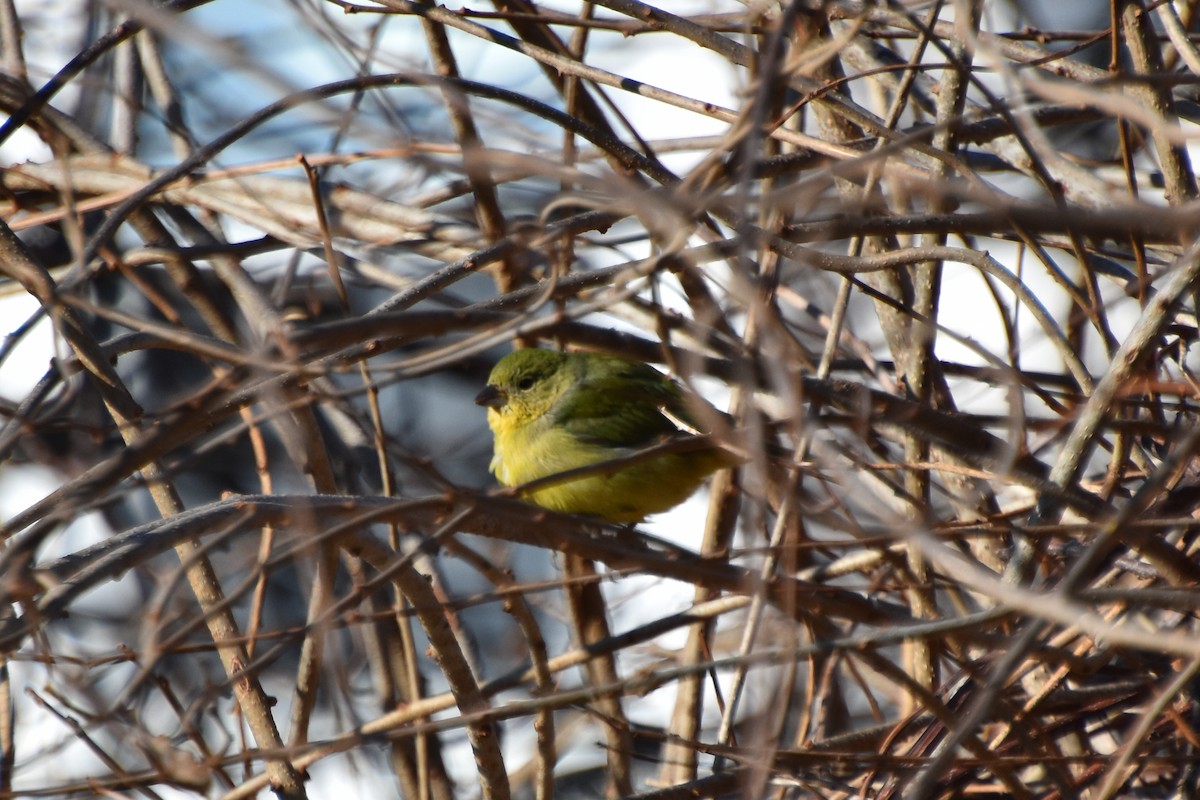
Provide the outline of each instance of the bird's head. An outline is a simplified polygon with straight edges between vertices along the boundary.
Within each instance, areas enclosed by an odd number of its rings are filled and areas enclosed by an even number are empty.
[[[499,361],[493,369],[484,388],[475,398],[476,404],[489,408],[489,419],[494,421],[503,420],[510,424],[522,424],[542,417],[570,387],[572,382],[570,355],[543,349],[522,349],[509,354]]]

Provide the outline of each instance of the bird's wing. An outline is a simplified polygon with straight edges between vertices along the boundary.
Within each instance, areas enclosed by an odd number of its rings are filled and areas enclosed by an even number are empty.
[[[621,448],[638,448],[651,445],[661,438],[679,432],[680,428],[671,418],[685,412],[681,390],[673,381],[647,365],[616,360],[603,365],[603,370],[588,370],[564,395],[554,411],[555,423],[562,426],[581,441],[606,447]]]

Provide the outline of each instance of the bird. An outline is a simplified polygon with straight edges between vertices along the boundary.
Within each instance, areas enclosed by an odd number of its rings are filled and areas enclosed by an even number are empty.
[[[647,364],[607,354],[529,348],[509,353],[496,364],[474,402],[487,408],[488,423],[494,437],[494,454],[490,467],[500,484],[512,488],[539,481],[519,496],[549,510],[592,517],[611,523],[632,524],[684,502],[713,472],[741,461],[707,437],[698,436],[693,403],[677,382]],[[576,469],[581,471],[557,481],[550,477]]]

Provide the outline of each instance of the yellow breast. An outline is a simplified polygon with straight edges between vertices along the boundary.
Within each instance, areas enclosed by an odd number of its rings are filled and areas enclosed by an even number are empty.
[[[543,487],[523,494],[524,498],[542,507],[561,512],[594,516],[614,523],[632,523],[678,505],[695,491],[708,475],[730,462],[716,449],[685,454],[667,453],[610,471],[598,466],[595,472]],[[491,467],[499,482],[506,486],[517,486],[564,472],[632,455],[635,451],[619,448],[608,448],[580,440],[561,427],[555,427],[547,415],[520,421],[512,415],[489,409],[489,420],[495,439],[495,451]]]

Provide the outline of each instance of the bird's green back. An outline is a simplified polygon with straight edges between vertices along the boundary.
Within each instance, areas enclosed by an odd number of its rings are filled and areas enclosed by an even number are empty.
[[[677,384],[648,365],[596,354],[588,354],[577,362],[578,373],[572,386],[555,406],[552,413],[556,424],[564,426],[582,441],[618,448],[637,448],[647,446],[662,438],[679,432],[678,425],[663,412],[667,410],[675,417],[687,418],[682,392]]]

